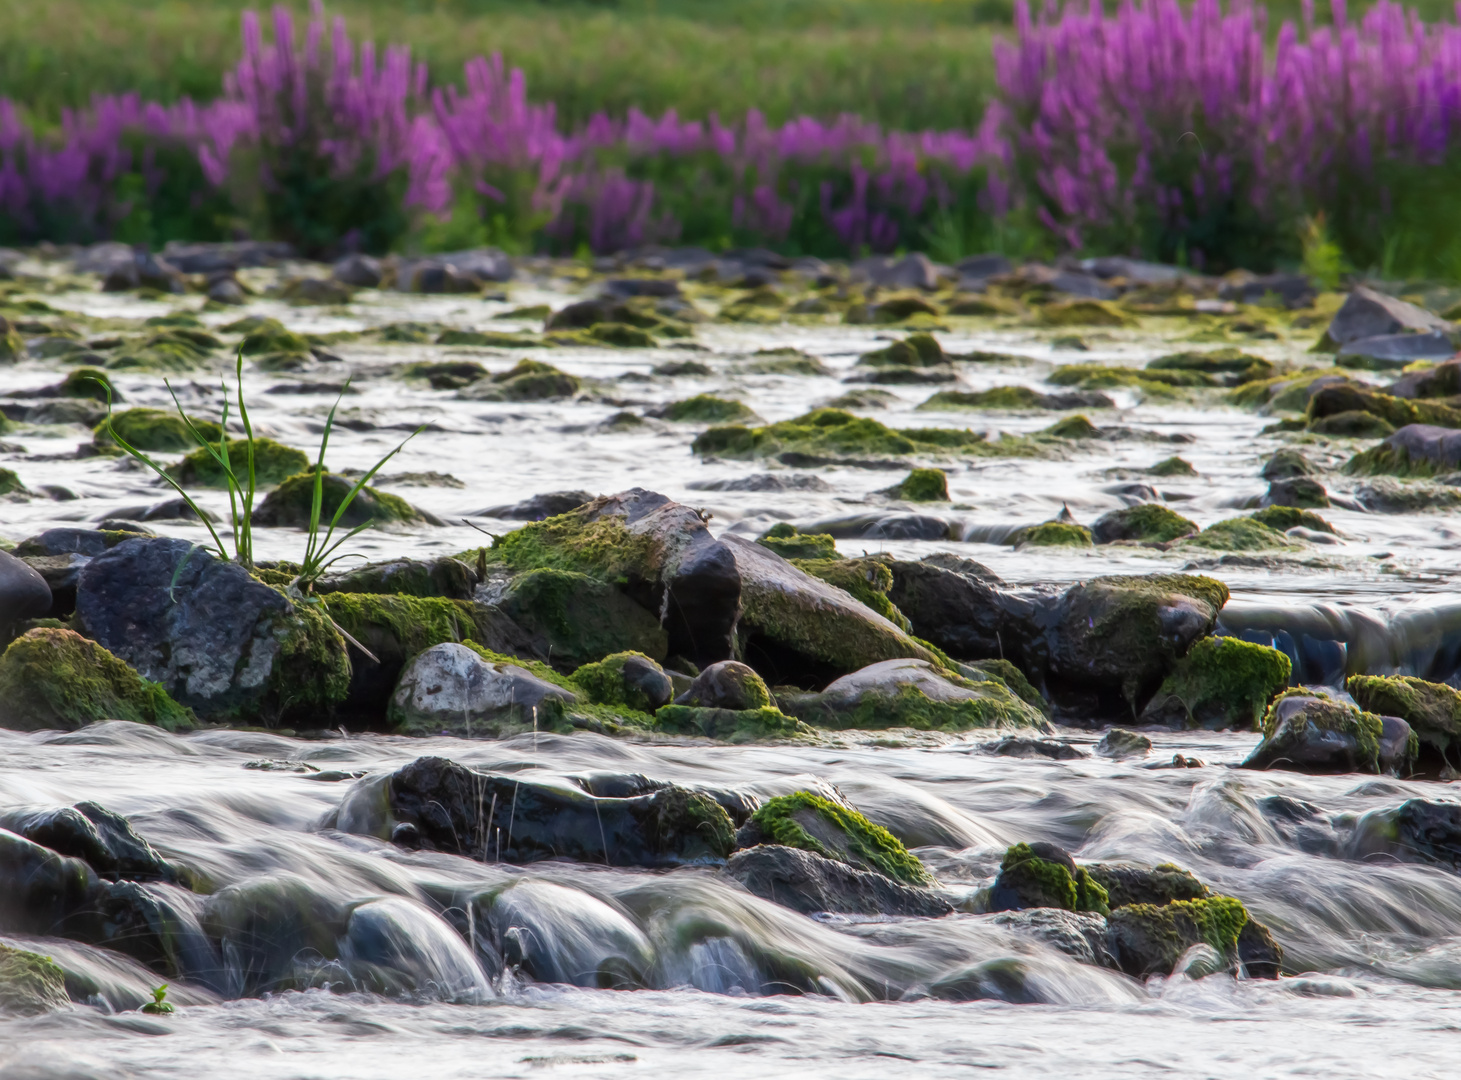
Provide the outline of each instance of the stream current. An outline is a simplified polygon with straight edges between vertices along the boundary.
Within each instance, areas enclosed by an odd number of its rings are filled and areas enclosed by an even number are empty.
[[[1454,799],[1445,782],[1233,770],[1259,739],[1255,733],[1157,732],[1147,760],[1007,758],[980,752],[985,737],[846,733],[807,745],[737,746],[530,734],[499,742],[344,733],[308,739],[217,730],[182,736],[110,722],[67,734],[0,732],[0,811],[93,800],[122,815],[166,857],[194,869],[214,890],[245,885],[264,901],[302,890],[374,929],[355,945],[389,953],[413,984],[391,997],[363,992],[321,959],[314,988],[256,995],[247,948],[197,958],[196,977],[173,982],[171,1017],[136,1013],[159,978],[134,960],[67,941],[2,937],[64,961],[95,985],[91,1003],[36,1018],[0,1018],[0,1077],[214,1077],[799,1076],[974,1075],[1119,1077],[1454,1076],[1461,1001],[1461,877],[1440,868],[1395,862],[1366,843],[1365,815],[1413,798]],[[384,472],[452,474],[462,487],[382,485],[448,521],[443,527],[363,534],[352,547],[365,556],[445,554],[476,545],[516,525],[479,512],[545,491],[649,488],[709,510],[713,527],[755,536],[780,519],[803,523],[877,508],[864,500],[902,475],[847,468],[815,468],[825,490],[719,492],[704,485],[768,471],[763,463],[698,461],[688,449],[698,428],[655,421],[628,431],[599,427],[609,416],[707,392],[741,399],[769,422],[789,418],[848,389],[839,381],[880,334],[870,327],[705,325],[696,338],[709,352],[565,349],[516,351],[340,344],[340,362],[295,375],[245,372],[250,411],[260,431],[307,451],[315,445],[334,394],[266,393],[289,382],[354,380],[340,413],[356,423],[331,435],[330,466],[365,468],[419,423],[431,424]],[[960,913],[938,920],[801,916],[755,897],[706,868],[656,872],[552,862],[516,867],[403,849],[341,828],[338,809],[356,776],[383,773],[429,753],[495,772],[540,776],[626,773],[769,796],[828,782],[922,857]],[[844,553],[959,551],[1016,585],[1191,568],[1225,580],[1240,615],[1326,605],[1371,627],[1370,640],[1340,664],[1447,678],[1456,532],[1447,515],[1369,513],[1337,507],[1324,511],[1345,542],[1266,559],[1120,548],[1016,550],[989,542],[840,541]],[[1286,976],[1276,982],[1180,973],[1143,983],[1077,962],[972,912],[1010,843],[1053,841],[1082,859],[1181,864],[1218,892],[1239,897],[1284,947]],[[1199,475],[1150,481],[1167,503],[1205,527],[1263,493],[1260,466],[1283,442],[1259,433],[1272,419],[1221,406],[1143,402],[1117,389],[1118,408],[1091,419],[1160,437],[1103,441],[1062,460],[979,459],[950,466],[951,511],[975,536],[1048,519],[1065,506],[1084,524],[1122,503],[1127,474],[1179,452]],[[16,541],[56,524],[88,524],[169,494],[151,476],[108,459],[67,456],[89,433],[58,425],[20,430],[0,459],[30,486],[63,485],[77,499],[0,502],[0,534]],[[1027,363],[958,365],[968,388],[1041,383],[1055,363],[1139,364],[1173,349],[1172,339],[1134,330],[1088,335],[1088,352],[1055,352],[1049,331],[963,326],[938,335],[950,353],[984,349],[1029,357]],[[502,370],[532,354],[601,386],[575,401],[507,405],[466,401],[392,375],[401,361],[464,356]],[[297,309],[261,299],[248,307],[301,331],[350,330],[406,319],[478,328],[509,306],[569,301],[559,282],[514,285],[512,304],[370,293],[349,308]],[[1027,433],[1050,424],[1052,414],[913,412],[929,387],[890,387],[895,403],[873,415],[892,427],[942,425]],[[99,318],[140,318],[182,306],[80,291],[46,294],[53,308]],[[790,344],[820,358],[832,377],[742,374],[749,353]],[[63,367],[34,360],[0,372],[6,394],[54,383]],[[114,380],[131,405],[168,405],[160,377],[120,372]],[[174,381],[188,409],[217,416],[218,388],[201,376]],[[260,530],[260,557],[297,558],[299,532]],[[1312,334],[1251,345],[1270,360],[1299,360]],[[980,1000],[942,1001],[929,992],[955,975],[985,989]],[[708,365],[709,376],[652,376],[654,365],[687,357]],[[635,970],[638,989],[604,989],[605,971]],[[1202,769],[1152,769],[1176,752],[1203,760]],[[202,542],[200,527],[167,521],[156,530]],[[1331,466],[1356,447],[1304,448]],[[1060,734],[1089,751],[1099,734],[1066,730]],[[223,497],[204,494],[203,505],[226,514]]]

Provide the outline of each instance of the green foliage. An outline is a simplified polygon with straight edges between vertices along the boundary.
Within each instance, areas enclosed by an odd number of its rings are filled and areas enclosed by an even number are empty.
[[[756,810],[750,821],[775,843],[798,848],[855,865],[860,865],[908,885],[925,886],[933,883],[933,878],[918,858],[890,833],[856,811],[808,791],[800,791],[772,798]]]
[[[160,685],[146,680],[103,647],[67,629],[39,628],[30,630],[12,642],[0,658],[0,725],[18,730],[75,729],[100,720],[114,719],[153,725],[169,731],[191,730],[195,722],[192,712],[174,701]]]
[[[154,1015],[163,1015],[175,1013],[174,1005],[166,1001],[168,984],[163,984],[153,990],[153,1000],[145,1003],[139,1008],[141,1012]]]
[[[1349,268],[1343,252],[1332,236],[1327,226],[1324,211],[1304,220],[1301,227],[1302,272],[1313,280],[1323,289],[1332,290],[1338,287],[1343,276]]]

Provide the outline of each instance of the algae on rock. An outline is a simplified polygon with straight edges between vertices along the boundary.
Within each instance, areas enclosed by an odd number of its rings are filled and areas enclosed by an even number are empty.
[[[1291,659],[1279,650],[1230,637],[1206,637],[1198,641],[1177,662],[1142,713],[1142,722],[1167,724],[1171,726],[1222,729],[1254,728],[1259,724],[1269,701],[1287,686],[1291,672]]]
[[[907,885],[924,886],[933,884],[933,878],[921,861],[887,830],[873,823],[857,811],[814,793],[805,790],[767,800],[749,819],[747,829],[760,843],[765,841],[804,850],[886,876]]]
[[[316,474],[312,471],[298,471],[281,479],[275,489],[267,494],[254,511],[253,523],[260,526],[309,528]],[[364,485],[356,494],[339,519],[338,526],[348,529],[367,524],[410,523],[436,523],[399,496]],[[354,486],[355,481],[327,472],[322,479],[321,522],[329,523]]]
[[[257,437],[252,440],[256,481],[262,486],[273,486],[308,468],[310,464],[308,457],[302,452],[265,437]],[[168,474],[185,486],[227,487],[223,469],[206,448],[198,448],[167,469]],[[227,457],[236,472],[243,476],[248,455],[249,439],[228,439],[226,445]]]
[[[1067,854],[1053,845],[1018,843],[1008,849],[1002,861],[1000,872],[991,891],[990,899],[994,910],[1021,910],[1029,908],[1050,907],[1073,911],[1086,911],[1104,915],[1109,913],[1107,891],[1093,879],[1085,867],[1077,866]]]
[[[1345,688],[1363,710],[1374,714],[1396,716],[1406,721],[1415,732],[1420,742],[1438,751],[1449,765],[1449,750],[1461,745],[1461,692],[1447,685],[1409,676],[1377,676],[1355,675],[1346,679]]]
[[[28,1015],[65,1007],[70,1004],[65,985],[65,971],[51,959],[33,952],[0,943],[0,1013]]]

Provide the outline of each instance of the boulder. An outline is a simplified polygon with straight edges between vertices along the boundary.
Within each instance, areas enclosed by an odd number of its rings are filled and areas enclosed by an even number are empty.
[[[121,880],[178,882],[180,875],[146,840],[136,833],[127,819],[93,802],[84,802],[71,806],[44,810],[12,809],[0,814],[0,827],[60,854],[85,861],[101,878],[111,881]]]
[[[536,654],[547,656],[565,672],[618,652],[640,652],[661,661],[668,655],[668,637],[658,618],[618,588],[589,574],[545,567],[518,574],[495,598],[495,607],[531,636]]]
[[[1265,464],[1259,475],[1264,479],[1273,481],[1313,475],[1317,470],[1301,451],[1290,448],[1285,448],[1276,452]]]
[[[107,292],[120,292],[144,288],[173,293],[185,292],[185,285],[181,273],[166,260],[143,249],[137,249],[131,253],[130,259],[115,261],[104,274],[102,289]]]
[[[620,706],[651,714],[669,703],[674,695],[673,682],[658,663],[643,654],[634,652],[621,652],[606,656],[603,660],[581,666],[573,672],[572,681],[586,693],[594,703],[610,706]]]
[[[1350,341],[1339,347],[1337,362],[1340,366],[1393,370],[1399,370],[1417,360],[1439,360],[1452,357],[1457,351],[1448,333],[1438,331],[1385,334]]]
[[[899,259],[883,256],[872,256],[854,262],[852,266],[853,275],[881,288],[900,289],[918,288],[929,292],[939,288],[939,272],[935,264],[924,254],[912,253]]]
[[[1379,444],[1353,458],[1345,467],[1345,471],[1358,474],[1391,473],[1403,476],[1442,473],[1461,468],[1461,432],[1451,428],[1424,424],[1409,424],[1398,429]]]
[[[948,519],[931,514],[891,511],[876,511],[865,513],[818,520],[801,527],[799,531],[808,534],[822,534],[837,539],[910,540],[946,540],[950,538],[950,523]]]
[[[1150,868],[1126,863],[1089,863],[1084,866],[1091,879],[1106,892],[1109,906],[1113,909],[1135,904],[1163,905],[1176,901],[1192,901],[1206,898],[1211,895],[1207,887],[1188,871],[1169,863]]]
[[[709,666],[697,676],[686,690],[675,699],[675,705],[739,711],[760,709],[772,705],[771,696],[762,678],[748,665],[734,661],[723,661]]]
[[[1405,772],[1418,750],[1418,741],[1405,720],[1366,712],[1342,702],[1302,688],[1279,697],[1270,707],[1263,723],[1263,739],[1240,767],[1254,769],[1281,769],[1311,773],[1362,773],[1399,775]]]
[[[1387,388],[1387,392],[1393,396],[1406,399],[1441,398],[1451,397],[1461,393],[1461,359],[1452,359],[1439,364],[1432,368],[1403,375]]]
[[[186,540],[133,537],[94,557],[79,574],[75,619],[84,632],[178,701],[206,717],[230,716],[272,719],[301,710],[313,713],[345,697],[351,669],[342,638],[312,605],[293,605],[282,593],[260,582],[237,564],[225,562]]]
[[[1345,688],[1362,710],[1383,716],[1400,717],[1414,731],[1422,747],[1438,753],[1444,762],[1450,763],[1453,749],[1461,750],[1461,692],[1447,685],[1408,676],[1374,676],[1356,675],[1346,679]]]
[[[1197,524],[1164,506],[1154,503],[1144,503],[1111,511],[1096,520],[1091,527],[1092,540],[1098,545],[1121,541],[1134,541],[1150,543],[1164,543],[1197,533],[1200,529]]]
[[[190,242],[173,240],[163,245],[162,256],[176,269],[185,274],[208,274],[239,269],[270,266],[295,257],[293,247],[285,241]]]
[[[846,914],[935,917],[951,914],[954,908],[947,901],[930,890],[902,884],[879,873],[866,871],[806,850],[774,844],[763,844],[734,853],[727,863],[725,873],[755,895],[804,914],[827,912]]]
[[[465,737],[497,738],[514,731],[554,728],[566,706],[576,703],[579,697],[571,690],[539,677],[520,665],[490,661],[466,645],[443,642],[422,652],[404,668],[390,704],[388,718],[396,730],[406,734],[434,734],[446,732]]]
[[[910,886],[928,886],[934,879],[917,857],[911,854],[897,838],[850,807],[810,791],[799,791],[788,795],[774,797],[758,808],[734,838],[736,848],[751,848],[761,844],[772,844],[801,849]]]
[[[1022,910],[1028,908],[1058,908],[1070,911],[1086,911],[1104,915],[1108,910],[1108,898],[1105,890],[1092,878],[1084,867],[1078,867],[1068,853],[1053,844],[1039,842],[1032,844],[1019,843],[1009,848],[1002,861],[1000,872],[990,890],[988,904],[990,911]]]
[[[888,564],[894,579],[887,598],[910,622],[913,634],[961,660],[1007,657],[1023,670],[1029,671],[1027,649],[1037,612],[1036,604],[1000,589],[998,578],[976,563],[947,556],[931,556],[919,562],[895,560]]]
[[[1401,849],[1413,857],[1455,868],[1461,868],[1461,804],[1411,798],[1401,805],[1395,815],[1394,826],[1396,842]]]
[[[652,868],[722,863],[732,851],[734,832],[730,817],[711,796],[667,784],[650,792],[622,797],[597,797],[568,784],[473,770],[441,758],[421,758],[385,776],[359,782],[346,797],[339,814],[342,831],[363,831],[355,822],[372,821],[389,836],[409,837],[414,846],[493,861],[521,864],[547,859],[564,859],[593,864]],[[355,803],[377,808],[384,795],[388,813],[382,817],[377,809],[358,814]]]
[[[1207,637],[1196,642],[1176,664],[1141,713],[1141,722],[1178,728],[1251,729],[1259,725],[1269,701],[1288,686],[1292,665],[1289,657],[1274,648],[1229,637]]]
[[[353,566],[327,574],[314,583],[313,592],[319,596],[337,592],[405,595],[421,597],[439,597],[456,600],[471,600],[479,582],[475,569],[462,560],[446,556],[441,556],[428,560],[402,558]]]
[[[1000,678],[970,669],[973,678],[941,668],[923,659],[905,658],[878,662],[836,679],[818,694],[785,696],[782,709],[815,726],[837,729],[874,730],[897,727],[908,727],[923,730],[961,730],[1000,727],[1045,727],[1045,719],[1040,710],[1022,700]]]
[[[1219,298],[1246,304],[1259,304],[1274,298],[1289,310],[1311,306],[1316,296],[1315,287],[1309,278],[1300,274],[1275,273],[1266,275],[1244,274],[1226,282],[1219,288]]]
[[[1104,734],[1097,744],[1095,750],[1097,754],[1119,760],[1130,757],[1144,757],[1150,753],[1153,746],[1152,740],[1146,736],[1121,728],[1112,728]]]
[[[286,477],[255,506],[252,523],[257,526],[306,529],[310,525],[315,479],[314,473],[301,471]],[[441,520],[416,508],[400,497],[366,485],[360,488],[338,519],[337,529],[347,530],[365,524],[380,525],[399,523],[442,525]],[[328,472],[322,479],[320,520],[327,523],[332,520],[354,486],[356,481]]]
[[[31,1015],[67,1007],[70,1003],[65,986],[65,972],[48,957],[0,943],[0,1014]]]
[[[1263,507],[1278,506],[1313,509],[1330,507],[1331,503],[1324,485],[1308,475],[1273,480],[1261,501]]]
[[[337,261],[332,267],[332,275],[334,279],[348,286],[359,288],[377,288],[381,283],[383,275],[380,261],[373,257],[358,253],[345,256]]]
[[[1445,320],[1421,307],[1364,286],[1356,286],[1331,320],[1326,337],[1336,345],[1341,346],[1368,338],[1405,333],[1446,332],[1452,328]]]
[[[122,720],[153,725],[175,732],[193,727],[192,713],[173,700],[162,686],[146,680],[103,647],[67,629],[36,628],[14,640],[0,657],[0,726],[14,730],[74,730],[101,720]]]
[[[433,260],[451,267],[459,273],[476,279],[481,282],[506,282],[513,278],[514,270],[511,260],[506,254],[496,248],[480,248],[462,251],[433,255]]]
[[[1282,959],[1282,951],[1265,928],[1251,920],[1242,902],[1233,898],[1216,896],[1205,899],[1174,902],[1162,905],[1136,904],[1113,909],[1107,920],[1107,945],[1117,967],[1136,978],[1170,974],[1191,947],[1203,944],[1214,951],[1220,963],[1230,966],[1242,965],[1251,977],[1277,978]]]
[[[47,616],[52,606],[51,588],[43,576],[19,558],[7,552],[0,551],[0,638],[7,636],[11,627],[23,620]]]
[[[986,916],[982,921],[1028,938],[1055,949],[1084,964],[1102,967],[1115,967],[1106,946],[1106,919],[1100,915],[1088,912],[1077,912],[1048,907],[1035,907],[1016,911],[1003,911]]]

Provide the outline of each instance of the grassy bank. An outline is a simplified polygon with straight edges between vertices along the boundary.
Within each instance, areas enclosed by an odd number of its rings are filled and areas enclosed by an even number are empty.
[[[346,16],[356,37],[408,43],[431,67],[434,81],[460,81],[461,64],[471,56],[501,51],[509,65],[524,70],[533,99],[557,103],[562,121],[572,127],[599,109],[620,114],[633,105],[655,114],[674,107],[684,116],[736,118],[759,107],[775,123],[803,113],[826,117],[849,111],[901,129],[970,127],[977,123],[994,80],[989,48],[995,29],[1010,23],[1008,0],[810,0],[731,0],[719,5],[673,0],[657,4],[628,0],[619,5],[462,0],[432,4],[382,0],[346,0],[329,4],[328,12]],[[100,92],[134,92],[165,103],[186,95],[202,99],[216,96],[224,70],[237,61],[240,11],[253,5],[241,0],[51,0],[0,0],[0,92],[48,119]]]

